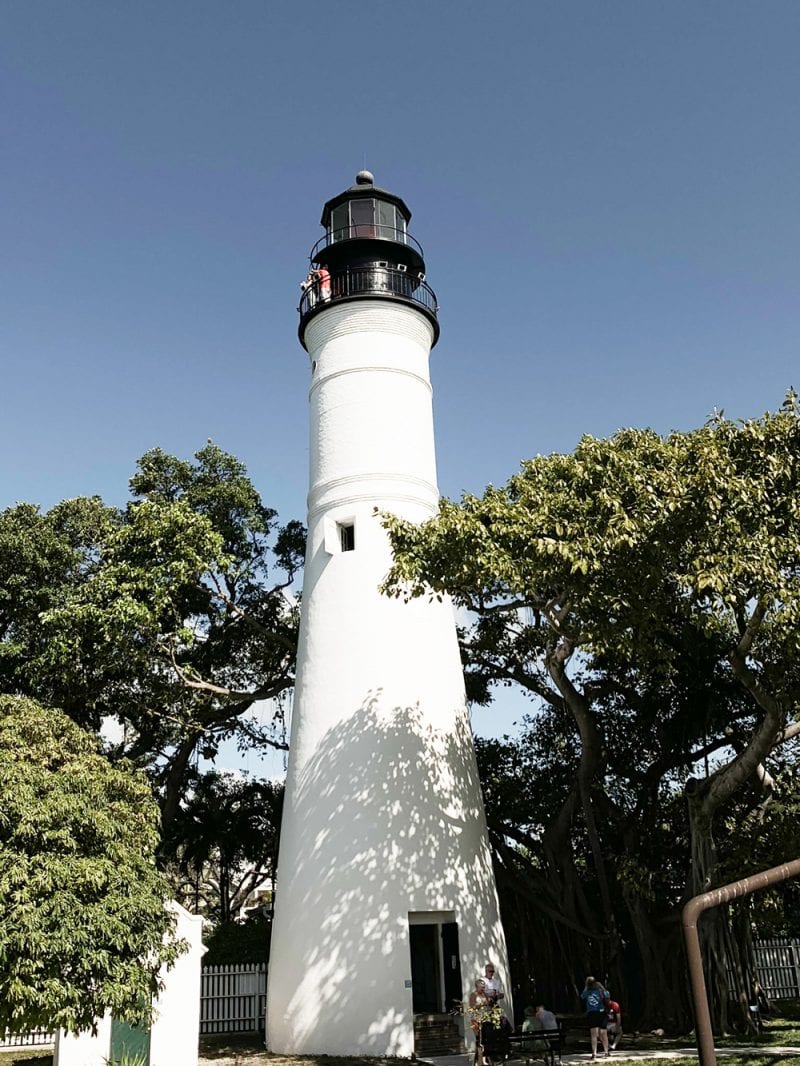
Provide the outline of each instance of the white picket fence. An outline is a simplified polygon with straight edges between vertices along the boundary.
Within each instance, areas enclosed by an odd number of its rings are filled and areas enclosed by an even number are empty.
[[[260,1031],[264,1026],[266,999],[266,964],[246,964],[208,965],[202,968],[200,1030],[202,1034]]]
[[[27,1047],[44,1048],[54,1046],[55,1040],[55,1034],[42,1030],[38,1030],[13,1036],[8,1036],[0,1040],[0,1049]]]
[[[757,940],[754,944],[756,968],[759,981],[769,999],[787,999],[800,998],[800,939],[776,938]]]
[[[201,981],[201,1011],[200,1030],[201,1034],[256,1032],[264,1029],[266,994],[266,964],[246,964],[210,965],[203,967]],[[0,1039],[0,1049],[24,1047],[45,1047],[54,1045],[55,1035],[42,1030]]]

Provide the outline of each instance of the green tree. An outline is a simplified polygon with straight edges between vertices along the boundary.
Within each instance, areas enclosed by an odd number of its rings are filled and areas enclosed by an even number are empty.
[[[131,483],[134,500],[123,510],[106,507],[99,499],[66,500],[45,514],[26,503],[0,513],[0,687],[8,693],[28,695],[64,709],[78,724],[97,730],[105,719],[116,719],[123,735],[115,753],[151,770],[160,790],[165,826],[174,819],[195,753],[213,756],[222,741],[234,736],[240,744],[285,747],[280,720],[259,728],[246,713],[256,701],[274,698],[293,685],[298,612],[290,591],[304,553],[304,529],[297,521],[279,527],[275,512],[264,505],[240,462],[209,442],[189,463],[155,449],[141,459]]]
[[[124,764],[112,765],[100,752],[97,739],[79,728],[62,712],[44,707],[29,699],[0,696],[0,1032],[59,1027],[73,1031],[87,1028],[109,1008],[119,1018],[134,1022],[147,1016],[160,965],[174,960],[179,952],[165,906],[169,886],[156,869],[155,854],[159,836],[159,815],[147,779]]]
[[[232,921],[245,904],[252,892],[275,875],[284,786],[269,781],[241,778],[229,773],[212,772],[195,777],[173,823],[167,843],[169,852],[174,855],[181,902],[196,912],[201,912],[216,925]]]
[[[546,871],[560,882],[574,909],[570,918],[607,940],[612,958],[620,940],[615,918],[615,888],[625,890],[631,915],[639,911],[639,948],[659,979],[662,965],[647,928],[642,866],[634,851],[635,840],[677,788],[687,798],[689,873],[679,881],[682,896],[719,884],[721,869],[715,838],[728,811],[755,827],[781,785],[775,775],[782,748],[798,733],[800,604],[800,410],[792,393],[780,411],[742,424],[718,417],[700,430],[661,437],[650,431],[624,430],[607,440],[583,438],[573,454],[534,458],[503,488],[441,504],[438,516],[421,527],[387,516],[396,561],[385,587],[393,595],[450,595],[478,617],[465,642],[472,695],[485,696],[490,681],[516,682],[528,689],[574,741],[572,766],[559,809],[540,833]],[[706,944],[720,1026],[727,1023],[723,936],[714,922]],[[585,840],[598,907],[588,905],[575,842]],[[616,848],[626,842],[630,866],[610,869],[602,831],[610,825]],[[628,781],[609,762],[621,741],[629,764]]]

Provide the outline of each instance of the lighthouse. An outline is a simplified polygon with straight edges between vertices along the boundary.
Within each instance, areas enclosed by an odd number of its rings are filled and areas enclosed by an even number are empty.
[[[267,1046],[273,1053],[410,1056],[415,1050],[415,1030],[466,997],[487,961],[493,961],[508,993],[507,957],[490,855],[451,603],[391,599],[379,591],[391,564],[391,551],[379,514],[386,511],[419,523],[434,515],[438,503],[429,358],[439,335],[437,299],[428,282],[422,248],[407,230],[412,215],[402,198],[376,186],[369,171],[360,171],[353,186],[326,202],[321,219],[324,235],[311,250],[311,268],[300,302],[299,338],[310,360],[310,472],[307,543],[296,682],[267,989]]]

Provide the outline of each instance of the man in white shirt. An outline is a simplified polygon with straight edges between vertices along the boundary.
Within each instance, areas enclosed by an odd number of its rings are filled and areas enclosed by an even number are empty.
[[[495,969],[493,963],[487,963],[485,967],[484,979],[485,993],[492,1003],[497,1003],[504,998],[504,992],[501,980],[495,973]]]

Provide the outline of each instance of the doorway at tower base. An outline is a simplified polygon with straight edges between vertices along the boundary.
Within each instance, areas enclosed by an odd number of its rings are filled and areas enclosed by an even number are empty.
[[[412,1008],[414,1015],[445,1013],[451,1010],[462,1000],[461,966],[458,942],[458,928],[454,912],[440,911],[408,912],[409,942],[411,965]]]
[[[414,1050],[417,1058],[464,1053],[464,1019],[460,1007],[462,995],[461,963],[456,915],[454,911],[415,911],[408,914],[411,973],[412,1007],[414,1020]]]

